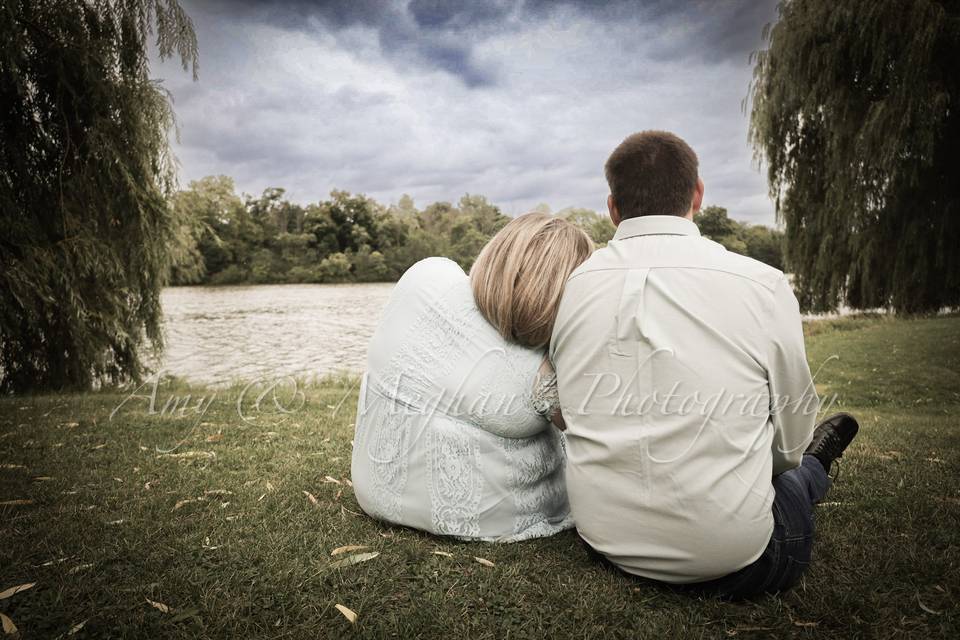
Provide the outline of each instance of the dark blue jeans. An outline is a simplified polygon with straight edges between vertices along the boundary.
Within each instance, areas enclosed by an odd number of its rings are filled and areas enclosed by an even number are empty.
[[[713,580],[688,586],[695,590],[730,599],[740,599],[762,593],[773,593],[786,591],[796,584],[810,563],[814,536],[813,505],[823,499],[830,485],[830,480],[822,464],[813,455],[804,455],[800,466],[774,477],[775,498],[773,503],[774,529],[771,539],[763,553],[756,561],[729,575]]]

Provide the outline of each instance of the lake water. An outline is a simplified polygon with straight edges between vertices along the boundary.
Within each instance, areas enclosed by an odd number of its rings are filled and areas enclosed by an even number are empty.
[[[251,380],[264,376],[269,378],[292,375],[309,378],[343,370],[360,372],[364,369],[367,345],[394,283],[334,285],[269,285],[167,288],[162,293],[166,349],[163,360],[155,369],[195,382],[223,385],[235,379]],[[846,314],[850,311],[842,308],[839,313],[805,317],[812,319]]]
[[[288,375],[312,377],[342,370],[363,371],[367,345],[394,283],[336,285],[274,285],[166,288],[162,293],[166,348],[162,362],[153,366],[161,371],[199,383],[223,384],[235,379],[251,380],[261,376],[272,377]]]

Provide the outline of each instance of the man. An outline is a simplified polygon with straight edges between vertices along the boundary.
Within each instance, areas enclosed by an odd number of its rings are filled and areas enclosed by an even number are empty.
[[[567,483],[571,510],[581,536],[589,545],[626,572],[672,584],[690,584],[730,598],[784,590],[794,585],[810,562],[813,528],[812,505],[822,499],[829,485],[828,470],[857,433],[857,421],[842,413],[813,428],[818,401],[806,359],[798,304],[785,274],[700,236],[692,217],[701,207],[704,190],[695,153],[683,140],[668,132],[648,131],[629,136],[610,156],[605,168],[610,190],[608,208],[617,230],[613,240],[576,269],[568,280],[550,342],[567,436]]]

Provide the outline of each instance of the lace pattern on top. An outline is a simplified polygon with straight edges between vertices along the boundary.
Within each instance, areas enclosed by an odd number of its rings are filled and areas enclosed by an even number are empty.
[[[511,490],[516,510],[514,525],[514,534],[523,538],[545,535],[543,531],[547,529],[554,531],[558,530],[558,523],[548,521],[546,514],[564,514],[566,525],[561,524],[559,528],[566,528],[571,525],[564,484],[563,472],[564,458],[560,435],[556,430],[550,429],[534,437],[525,439],[502,439],[500,444],[503,448],[511,475]]]
[[[465,338],[470,321],[468,315],[473,307],[464,305],[460,308],[452,308],[438,299],[421,312],[402,339],[401,346],[393,356],[385,369],[376,379],[377,391],[388,397],[396,397],[397,401],[417,409],[425,409],[432,400],[436,400],[438,389],[433,381],[449,375],[456,362],[455,354],[457,347]]]
[[[402,523],[402,500],[407,478],[408,442],[412,422],[399,412],[391,412],[388,407],[394,404],[381,400],[366,408],[374,414],[369,416],[371,427],[364,435],[364,443],[371,468],[373,509],[377,512],[372,514],[384,520],[396,523]]]
[[[474,538],[480,535],[480,504],[483,493],[484,480],[481,471],[481,461],[480,448],[474,439],[470,429],[455,424],[452,428],[436,427],[428,435],[429,481],[432,523],[435,533]]]
[[[536,413],[544,418],[549,419],[560,409],[560,404],[557,383],[557,377],[555,371],[544,375],[538,375],[536,383],[533,390],[532,401],[532,406]]]

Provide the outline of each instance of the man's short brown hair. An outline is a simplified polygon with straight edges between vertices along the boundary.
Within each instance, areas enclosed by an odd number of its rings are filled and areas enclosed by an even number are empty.
[[[698,180],[698,160],[695,153],[686,142],[674,134],[664,131],[649,130],[630,135],[612,152],[605,165],[605,176],[621,219],[625,219],[648,215],[684,215],[689,211]]]

